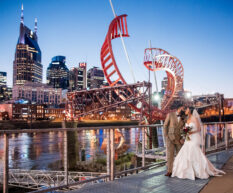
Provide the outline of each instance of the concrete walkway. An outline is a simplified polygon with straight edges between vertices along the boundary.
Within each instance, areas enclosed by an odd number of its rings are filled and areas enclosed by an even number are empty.
[[[226,173],[227,174],[221,177],[216,177],[212,178],[209,182],[203,189],[200,193],[233,193],[233,157],[230,158],[230,159],[223,168],[223,169]]]
[[[133,175],[120,179],[110,182],[91,185],[87,185],[82,188],[78,190],[72,191],[72,193],[197,193],[201,191],[205,186],[212,178],[206,180],[196,179],[195,181],[189,180],[184,180],[176,178],[170,178],[163,176],[166,172],[166,166],[153,169],[148,170],[143,172],[139,174]],[[218,168],[222,168],[225,163],[233,156],[233,150],[229,151],[225,151],[209,155],[208,157],[211,162]],[[228,181],[226,183],[233,183],[233,179],[229,182],[230,178],[227,178]],[[224,179],[225,177],[218,177],[218,179]],[[233,169],[231,164],[231,166],[231,172]],[[211,193],[215,193],[212,189]],[[220,193],[222,192],[217,191],[216,193]]]

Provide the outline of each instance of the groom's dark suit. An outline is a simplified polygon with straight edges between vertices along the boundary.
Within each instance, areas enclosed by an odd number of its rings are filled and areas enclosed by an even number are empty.
[[[172,172],[174,157],[175,151],[176,149],[176,154],[178,153],[182,146],[181,142],[180,144],[181,134],[181,130],[184,126],[185,125],[185,121],[179,117],[177,116],[176,112],[172,112],[168,114],[164,123],[164,134],[166,142],[166,146],[167,164],[167,172],[171,173]]]

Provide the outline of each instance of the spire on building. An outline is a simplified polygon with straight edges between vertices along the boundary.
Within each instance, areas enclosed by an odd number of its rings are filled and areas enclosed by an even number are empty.
[[[23,5],[22,3],[21,12],[21,23],[24,24],[24,17],[23,13],[24,7],[23,9]]]
[[[35,23],[34,32],[37,33],[37,18],[35,18]]]

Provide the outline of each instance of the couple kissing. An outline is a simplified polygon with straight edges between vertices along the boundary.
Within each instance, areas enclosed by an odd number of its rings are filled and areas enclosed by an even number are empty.
[[[176,111],[169,113],[166,118],[164,124],[164,134],[166,146],[167,166],[167,172],[165,176],[173,177],[177,177],[183,179],[188,179],[195,180],[195,178],[206,179],[210,176],[218,176],[221,174],[225,174],[224,172],[215,168],[202,151],[200,146],[202,145],[201,141],[201,134],[203,127],[200,117],[196,109],[192,106],[188,107],[184,107],[181,103],[176,106]],[[188,138],[183,139],[181,135],[185,127],[189,128],[188,134]]]

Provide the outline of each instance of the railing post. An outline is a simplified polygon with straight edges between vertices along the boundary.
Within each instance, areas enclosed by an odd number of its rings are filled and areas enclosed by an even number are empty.
[[[115,172],[115,153],[114,142],[115,144],[114,139],[114,128],[111,128],[110,132],[110,136],[111,148],[110,147],[111,151],[111,158],[110,169],[111,167],[110,172],[110,180],[112,181],[114,180]]]
[[[111,156],[110,145],[110,129],[107,129],[107,147],[106,151],[107,157],[107,174],[110,175],[111,168],[110,167],[111,165],[110,160]]]
[[[211,146],[211,137],[208,133],[207,138],[207,148],[210,148]]]
[[[205,155],[206,149],[206,130],[204,126],[203,125],[202,139],[202,151]]]
[[[218,145],[218,139],[217,141],[218,134],[217,136],[218,132],[218,126],[219,125],[215,124],[215,148],[217,151]]]
[[[68,185],[68,144],[67,135],[67,131],[64,131],[64,165],[65,179],[65,184]]]
[[[146,128],[142,127],[142,167],[146,166],[145,165],[145,129]]]
[[[228,144],[229,146],[228,139],[228,129],[226,123],[224,123],[225,133],[225,149],[228,150]]]
[[[4,134],[4,168],[3,183],[3,193],[8,193],[8,171],[9,173],[8,163],[9,159],[8,161],[8,153],[9,147],[8,134]]]
[[[162,120],[161,122],[161,126],[162,124],[161,128],[162,132],[162,136],[164,147],[166,147],[166,142],[164,134],[164,130],[163,125],[164,124]]]

